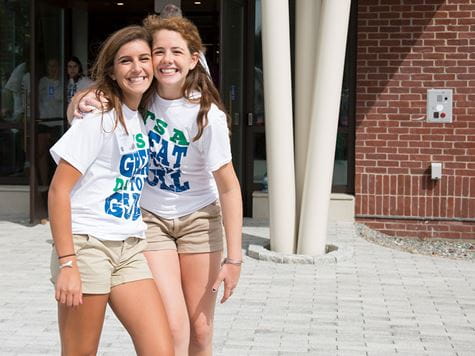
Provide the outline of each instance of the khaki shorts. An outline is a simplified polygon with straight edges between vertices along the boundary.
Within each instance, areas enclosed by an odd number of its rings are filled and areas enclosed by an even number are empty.
[[[112,287],[125,283],[140,280],[152,278],[152,276],[145,258],[143,252],[146,246],[146,240],[134,237],[130,237],[123,241],[101,241],[89,235],[73,235],[73,239],[77,262],[81,277],[82,285],[82,292],[85,294],[105,294],[110,293]],[[51,280],[55,285],[59,272],[59,263],[56,252],[53,246],[50,265],[51,273]]]
[[[222,222],[221,209],[218,202],[215,202],[190,214],[182,217],[171,219],[164,219],[142,208],[143,221],[147,224],[147,246],[146,251],[169,250],[175,250],[179,253],[205,253],[219,251],[223,251],[223,245],[224,231]]]

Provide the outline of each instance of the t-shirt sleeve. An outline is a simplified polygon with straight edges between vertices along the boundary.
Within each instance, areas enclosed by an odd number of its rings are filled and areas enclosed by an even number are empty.
[[[55,145],[51,146],[50,153],[57,165],[61,159],[66,161],[81,172],[83,175],[100,153],[106,140],[110,139],[113,126],[109,114],[105,114],[101,120],[101,114],[88,114],[82,119],[74,119],[71,126]]]
[[[89,78],[85,76],[78,81],[77,86],[77,90],[82,90],[88,88],[94,84],[94,82]]]
[[[206,166],[209,171],[213,172],[217,170],[225,164],[231,161],[232,158],[230,144],[229,131],[225,114],[219,110],[211,110],[208,114],[208,124],[204,129],[202,137],[202,148],[206,163]]]
[[[16,93],[20,92],[21,89],[22,79],[25,73],[26,64],[22,63],[14,69],[6,84],[5,83],[5,88],[10,90],[11,91]]]

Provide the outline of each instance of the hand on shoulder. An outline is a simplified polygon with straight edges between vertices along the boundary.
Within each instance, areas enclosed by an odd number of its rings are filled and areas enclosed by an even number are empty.
[[[94,88],[90,88],[79,92],[72,98],[71,102],[68,107],[67,113],[68,121],[71,122],[75,118],[82,118],[87,113],[95,111],[101,112],[105,106],[107,108],[108,101],[103,95],[97,96]]]

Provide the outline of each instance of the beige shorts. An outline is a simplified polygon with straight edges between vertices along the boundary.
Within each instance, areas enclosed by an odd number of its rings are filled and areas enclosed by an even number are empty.
[[[152,278],[152,276],[145,258],[143,252],[146,246],[146,240],[134,237],[130,237],[123,241],[101,241],[89,235],[73,235],[73,239],[77,262],[81,277],[82,285],[82,292],[85,294],[105,294],[110,293],[112,287],[125,283],[140,280]],[[52,250],[50,269],[51,269],[51,280],[55,285],[59,272],[59,263],[54,246]]]
[[[179,253],[203,253],[219,251],[223,251],[223,245],[224,231],[222,221],[221,209],[218,202],[215,202],[190,214],[182,217],[171,219],[164,219],[142,208],[143,221],[147,224],[147,246],[146,251],[169,250],[175,250]]]

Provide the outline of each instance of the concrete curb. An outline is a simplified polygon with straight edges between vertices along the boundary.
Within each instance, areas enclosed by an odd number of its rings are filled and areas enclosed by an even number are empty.
[[[258,260],[284,264],[304,264],[323,265],[334,264],[348,259],[353,256],[353,248],[349,246],[343,245],[344,246],[327,245],[327,254],[320,256],[315,256],[296,254],[285,254],[272,251],[265,247],[260,245],[250,244],[248,250],[248,256]]]

